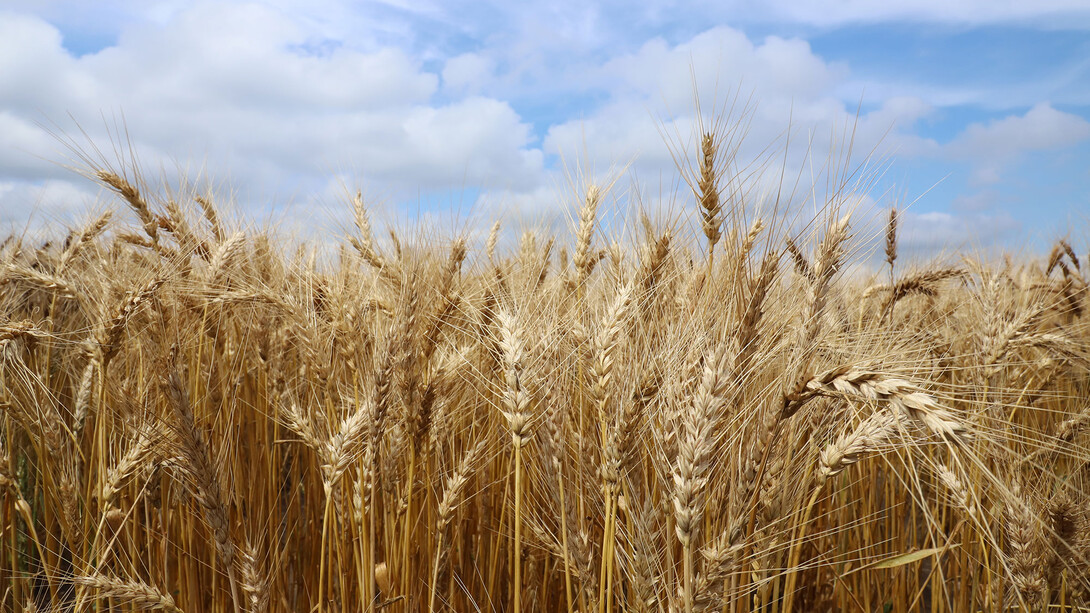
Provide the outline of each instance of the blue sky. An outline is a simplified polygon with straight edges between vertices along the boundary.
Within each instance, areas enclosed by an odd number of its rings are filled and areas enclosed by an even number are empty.
[[[45,1],[30,3],[0,0],[0,223],[9,228],[60,221],[76,223],[110,198],[66,166],[71,155],[55,134],[108,151],[122,121],[145,172],[176,181],[180,175],[210,177],[233,199],[240,217],[303,232],[337,231],[348,217],[344,189],[363,189],[380,219],[420,219],[455,228],[500,215],[509,227],[567,216],[574,201],[569,176],[579,167],[601,182],[617,178],[612,204],[623,218],[636,202],[683,221],[693,201],[677,184],[673,151],[691,149],[694,121],[737,93],[750,103],[741,161],[791,140],[786,162],[789,177],[821,166],[846,128],[855,132],[854,150],[885,161],[870,187],[858,195],[869,207],[912,202],[904,222],[906,244],[925,252],[969,246],[1038,250],[1057,236],[1071,234],[1083,247],[1090,223],[1090,7],[1082,0],[1013,1],[863,0],[668,2],[385,2],[312,1],[220,2]],[[751,185],[753,201],[771,190],[779,174],[771,172]],[[703,107],[693,105],[694,81]]]

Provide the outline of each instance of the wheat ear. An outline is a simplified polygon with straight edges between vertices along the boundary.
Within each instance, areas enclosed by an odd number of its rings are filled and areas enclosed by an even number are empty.
[[[1031,509],[1021,498],[1016,485],[1016,491],[1011,492],[1006,505],[1004,522],[1006,530],[1006,545],[1004,551],[1015,595],[1026,605],[1032,608],[1038,605],[1044,597],[1047,586],[1042,571],[1044,566],[1041,554],[1041,538],[1039,521]]]
[[[889,213],[885,237],[885,249],[886,263],[889,265],[891,281],[894,277],[894,265],[897,258],[898,244],[898,232],[899,212],[896,207],[892,207]]]
[[[361,192],[357,191],[353,199],[354,220],[359,232],[359,237],[353,237],[349,239],[351,244],[360,254],[366,262],[376,269],[382,269],[386,264],[385,259],[380,255],[375,246],[372,228],[369,221]]]
[[[725,349],[720,346],[713,355],[706,358],[702,375],[689,410],[682,417],[682,429],[678,442],[678,451],[672,475],[675,531],[683,550],[683,570],[682,605],[686,613],[692,613],[694,609],[695,587],[694,545],[695,535],[702,522],[704,507],[704,495],[716,440],[716,432],[727,381]]]
[[[444,567],[451,548],[451,540],[448,529],[456,510],[461,502],[466,485],[488,443],[488,439],[483,439],[469,449],[453,473],[446,479],[440,501],[436,523],[437,544],[429,598],[429,611],[434,612],[436,595],[439,590],[440,569]]]
[[[579,212],[579,225],[576,237],[576,244],[572,259],[577,275],[576,283],[581,286],[588,276],[599,259],[591,254],[590,248],[593,235],[597,211],[601,198],[601,189],[595,185],[590,185],[587,189],[583,206]]]
[[[503,415],[507,422],[512,441],[514,460],[514,565],[513,608],[516,613],[521,613],[522,581],[521,565],[522,483],[522,451],[529,439],[531,430],[530,397],[523,384],[524,333],[514,315],[507,311],[501,311],[498,315],[500,330],[500,346],[503,356],[504,372],[506,383],[503,395]]]
[[[702,136],[701,143],[700,174],[697,185],[697,197],[701,211],[701,225],[707,240],[707,254],[710,268],[713,262],[714,250],[721,237],[722,211],[719,190],[717,183],[716,158],[717,149],[714,133],[706,133]]]
[[[170,370],[161,386],[174,411],[174,424],[171,430],[177,443],[177,453],[181,461],[180,465],[188,476],[187,485],[192,494],[201,506],[206,520],[212,530],[215,546],[220,558],[227,570],[233,602],[237,611],[239,605],[234,567],[237,548],[231,536],[229,514],[224,498],[224,494],[217,470],[213,462],[212,455],[203,435],[196,425],[192,407],[180,375],[176,370]]]
[[[843,367],[827,371],[804,382],[793,392],[785,396],[782,412],[785,416],[793,415],[810,399],[818,395],[834,397],[840,396],[863,401],[881,401],[915,421],[928,430],[951,442],[965,442],[970,436],[969,427],[918,386],[903,379],[865,370],[848,367]]]
[[[268,576],[259,567],[257,549],[252,543],[248,543],[241,550],[239,557],[241,569],[241,587],[247,598],[247,613],[266,613],[269,608],[270,597]]]
[[[97,339],[100,352],[101,367],[106,368],[119,349],[121,338],[128,323],[139,307],[152,298],[159,289],[165,282],[165,278],[157,277],[147,283],[138,290],[130,294],[118,309],[111,319],[106,322],[101,329]]]
[[[869,453],[875,450],[895,433],[901,422],[900,416],[896,413],[885,411],[880,411],[871,415],[852,430],[841,435],[820,452],[819,461],[819,483],[823,483],[828,479],[838,474],[849,466],[858,462]]]
[[[98,574],[86,576],[77,576],[72,578],[71,583],[94,589],[100,598],[118,599],[128,603],[138,610],[149,610],[162,611],[166,613],[182,613],[171,596],[154,587],[139,581],[125,580],[107,575]]]
[[[99,170],[97,174],[98,179],[119,195],[125,200],[137,215],[143,225],[145,231],[151,239],[154,245],[158,246],[158,223],[138,188],[131,183],[125,178],[107,170]]]

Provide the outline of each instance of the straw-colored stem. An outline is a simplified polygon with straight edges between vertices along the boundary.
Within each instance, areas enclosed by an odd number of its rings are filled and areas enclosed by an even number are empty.
[[[322,530],[319,549],[319,579],[317,591],[317,612],[321,613],[325,611],[325,581],[327,561],[326,550],[328,531],[332,507],[332,492],[327,488],[323,513]]]
[[[514,528],[514,560],[513,607],[514,613],[521,613],[522,581],[521,547],[522,499],[522,447],[521,440],[516,440],[514,447],[514,516],[513,520]]]
[[[568,538],[567,513],[566,510],[565,489],[562,471],[557,470],[557,484],[559,496],[560,514],[560,528],[564,570],[565,592],[566,611],[573,611],[571,576],[570,557]],[[582,609],[585,610],[585,602]]]

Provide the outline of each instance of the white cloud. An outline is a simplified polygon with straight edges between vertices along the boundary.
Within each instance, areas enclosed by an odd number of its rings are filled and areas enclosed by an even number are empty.
[[[973,166],[970,183],[975,186],[985,186],[1001,182],[1006,168],[1021,155],[1028,152],[1062,149],[1076,145],[1090,138],[1090,122],[1080,116],[1057,110],[1047,103],[1038,103],[1022,116],[1013,115],[985,123],[975,123],[970,125],[944,148],[949,156],[970,161]]]
[[[998,246],[1013,238],[1021,228],[1021,224],[1005,211],[967,212],[953,213],[939,211],[920,213],[908,212],[902,214],[899,228],[901,245],[909,253],[933,253],[940,250],[951,252],[961,250],[986,249]]]
[[[565,201],[570,204],[571,199],[555,184],[545,184],[526,190],[489,190],[481,194],[476,204],[481,214],[490,219],[497,219],[508,228],[525,228],[551,224],[555,221]]]
[[[1045,102],[1036,105],[1021,116],[1011,116],[985,123],[975,123],[968,126],[949,146],[950,152],[955,155],[971,158],[1005,159],[1027,151],[1057,149],[1072,146],[1090,138],[1090,122],[1079,116],[1054,109],[1049,103]]]
[[[404,119],[402,127],[406,152],[397,158],[401,168],[391,165],[388,169],[391,174],[402,173],[405,180],[427,181],[427,177],[449,185],[462,179],[472,185],[489,187],[495,185],[525,187],[540,179],[543,157],[539,151],[524,149],[529,139],[529,129],[507,103],[485,98],[470,98],[448,106],[439,108],[417,108]]]
[[[466,92],[477,93],[486,85],[493,75],[495,68],[495,63],[491,58],[477,53],[464,53],[447,60],[442,72],[443,86],[455,94]]]
[[[81,59],[88,72],[115,93],[110,102],[123,103],[135,94],[137,102],[191,107],[214,104],[253,108],[316,110],[368,110],[425,102],[437,89],[437,77],[424,72],[400,50],[387,48],[368,53],[337,47],[321,55],[307,47],[313,36],[280,13],[259,5],[205,5],[183,12],[163,27],[130,28],[123,33],[117,45]]]
[[[982,162],[976,164],[969,176],[969,183],[972,188],[980,188],[994,185],[1003,182],[1003,174],[1002,169],[997,162],[988,163]]]
[[[0,110],[0,134],[4,134],[4,139],[0,145],[0,181],[7,175],[11,177],[20,177],[26,179],[38,179],[57,174],[60,169],[58,165],[42,158],[57,150],[57,143],[48,133],[29,119],[8,111]]]
[[[202,4],[173,12],[161,25],[145,23],[124,29],[115,45],[77,58],[63,48],[59,30],[38,18],[12,13],[0,17],[0,126],[6,137],[0,144],[0,180],[74,179],[69,171],[34,156],[63,161],[68,154],[43,125],[53,123],[79,147],[104,149],[107,161],[118,163],[112,147],[132,145],[143,168],[176,176],[171,160],[202,161],[208,172],[231,183],[242,197],[259,203],[262,198],[306,193],[319,188],[333,172],[349,166],[366,186],[414,197],[420,189],[454,189],[465,186],[525,188],[540,180],[544,157],[531,146],[530,128],[506,102],[484,97],[457,98],[448,103],[434,103],[440,79],[401,49],[386,47],[363,51],[339,44],[326,45],[319,36],[272,7],[254,4]],[[24,206],[50,207],[53,200],[40,198],[28,187],[8,193],[9,207],[15,197],[29,198]]]
[[[0,13],[0,103],[5,109],[27,113],[38,111],[55,112],[64,108],[64,104],[85,102],[93,94],[86,79],[77,73],[74,61],[61,46],[62,40],[60,33],[56,28],[34,17],[13,13]]]
[[[775,36],[769,37],[761,44],[755,44],[741,31],[724,25],[706,30],[681,44],[671,45],[661,38],[650,40],[633,53],[623,54],[605,63],[596,75],[605,83],[613,82],[648,97],[654,97],[676,112],[691,104],[694,79],[706,96],[715,92],[725,93],[741,84],[747,90],[752,88],[758,97],[768,93],[775,96],[813,98],[825,93],[828,87],[846,74],[846,67],[827,63],[812,52],[808,43],[800,39],[786,40]]]
[[[932,139],[919,136],[911,131],[919,120],[926,118],[934,112],[934,107],[918,97],[902,96],[886,98],[880,107],[862,116],[855,128],[863,143],[882,143],[897,157],[903,157],[938,154],[940,145]]]
[[[956,197],[952,203],[951,208],[956,211],[962,211],[972,213],[985,212],[994,209],[1001,202],[1001,196],[999,192],[994,190],[986,190]]]
[[[39,222],[50,221],[86,211],[96,200],[95,193],[84,186],[62,180],[47,180],[35,183],[19,181],[0,181],[0,233],[8,231],[3,226],[17,226],[23,224],[32,217],[39,217]]]
[[[812,165],[819,166],[846,154],[847,141],[854,139],[854,164],[873,153],[880,158],[886,153],[923,154],[937,149],[935,142],[909,134],[913,124],[933,111],[923,100],[907,97],[888,99],[879,107],[856,118],[855,110],[830,93],[849,76],[846,66],[824,61],[803,40],[770,37],[757,44],[737,29],[716,27],[676,46],[656,38],[630,54],[623,54],[607,62],[600,71],[602,81],[611,82],[611,98],[592,115],[550,126],[544,142],[545,151],[588,160],[595,168],[634,161],[633,174],[649,180],[670,179],[679,161],[686,168],[698,144],[691,139],[698,119],[693,102],[694,85],[699,93],[705,126],[732,92],[741,91],[732,121],[739,121],[745,136],[737,162],[740,169],[767,163],[777,171],[784,158],[768,159],[768,154],[782,147],[786,130],[792,128],[786,182],[800,175],[809,181],[810,155],[816,158]],[[763,177],[766,191],[779,182],[779,174],[772,172]],[[671,117],[653,116],[653,110],[666,108]],[[740,112],[747,105],[751,113]]]
[[[789,0],[772,0],[765,4],[767,12],[784,19],[825,26],[836,24],[901,20],[964,23],[969,24],[1037,20],[1050,25],[1064,25],[1068,28],[1080,23],[1083,27],[1090,26],[1090,10],[1083,0],[1041,0],[1030,2],[1019,0],[960,0],[953,2],[946,0],[886,0],[880,3],[869,0],[816,0],[805,2]]]
[[[69,112],[110,159],[112,144],[130,139],[144,168],[173,178],[181,174],[171,160],[198,161],[214,177],[233,187],[242,205],[277,202],[305,228],[312,214],[340,220],[340,199],[331,197],[330,177],[344,177],[391,202],[410,202],[428,191],[484,190],[478,206],[489,211],[510,208],[516,218],[537,221],[555,218],[572,200],[560,167],[585,167],[600,182],[630,161],[652,209],[677,197],[675,208],[688,209],[688,188],[677,181],[674,154],[694,155],[693,126],[736,90],[743,105],[752,94],[740,164],[767,154],[792,129],[784,182],[790,190],[799,177],[798,199],[809,194],[810,180],[841,161],[848,138],[854,138],[855,164],[869,153],[969,160],[977,185],[998,181],[1008,163],[1023,152],[1066,147],[1090,137],[1090,122],[1042,103],[1023,115],[972,126],[947,146],[919,135],[915,128],[948,102],[942,95],[982,97],[982,92],[919,91],[895,79],[877,94],[868,88],[863,113],[855,115],[862,82],[853,81],[848,66],[821,57],[805,39],[773,36],[758,39],[720,23],[789,22],[824,25],[904,19],[976,24],[1033,19],[1033,28],[1064,15],[1072,28],[1090,12],[1073,3],[970,2],[897,0],[881,5],[860,0],[774,1],[770,9],[751,0],[696,4],[681,13],[669,3],[574,2],[522,5],[493,2],[369,2],[273,0],[258,3],[103,0],[100,14],[67,3],[47,0],[43,12],[57,26],[16,11],[0,15],[0,180],[9,187],[0,200],[10,221],[12,208],[69,211],[62,183],[87,192],[94,189],[47,159],[63,159],[64,150],[40,123],[57,122],[68,135],[76,134]],[[976,224],[1002,230],[1009,219],[967,197],[950,219],[920,217],[921,238],[972,232]],[[66,48],[61,32],[92,32],[109,46],[77,57]],[[774,193],[783,156],[769,160],[769,174],[749,184],[755,194]],[[694,83],[701,96],[703,117],[693,107]],[[626,190],[617,190],[622,206],[634,200]]]

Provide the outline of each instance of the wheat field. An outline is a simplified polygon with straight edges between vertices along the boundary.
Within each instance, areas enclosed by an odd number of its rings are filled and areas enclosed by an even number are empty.
[[[784,205],[756,208],[725,161],[730,145],[720,132],[696,137],[688,191],[677,197],[682,223],[601,224],[609,186],[579,182],[570,236],[527,231],[507,249],[500,223],[463,236],[375,234],[364,198],[347,198],[356,223],[327,260],[275,232],[228,220],[212,192],[152,187],[130,166],[91,161],[83,171],[115,195],[118,206],[46,244],[11,235],[0,250],[0,609],[7,611],[369,612],[472,611],[619,613],[624,612],[1090,610],[1090,507],[1085,430],[1090,421],[1086,258],[1061,239],[1048,258],[989,259],[966,253],[939,265],[898,259],[898,209],[885,212],[876,252],[868,261],[858,212],[848,205],[852,174],[842,171],[811,219]]]

